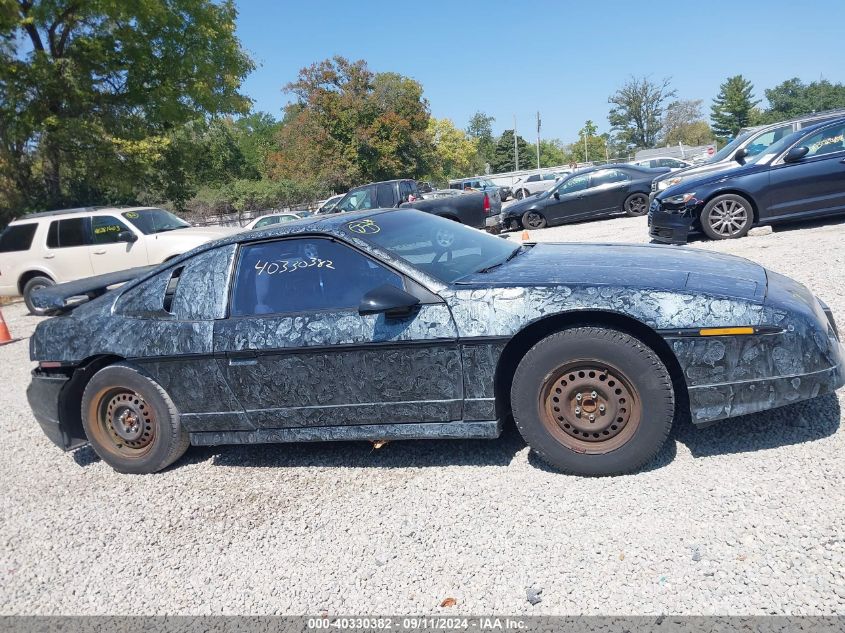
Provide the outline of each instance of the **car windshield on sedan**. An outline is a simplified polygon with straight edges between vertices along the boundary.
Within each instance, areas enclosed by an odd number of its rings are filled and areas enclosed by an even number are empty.
[[[452,283],[470,274],[486,271],[503,264],[523,250],[522,246],[450,220],[413,210],[399,210],[352,220],[344,226],[350,234],[359,237],[404,260],[420,270],[445,283]]]
[[[170,212],[163,209],[143,209],[135,211],[127,211],[121,214],[144,234],[147,235],[191,227],[188,223]]]
[[[728,157],[746,141],[756,130],[748,130],[741,133],[729,143],[711,157],[706,160],[704,164],[710,164],[720,162]]]
[[[803,131],[799,131],[788,135],[777,141],[755,156],[746,159],[745,165],[759,164],[764,165],[769,163],[801,138],[807,132]]]

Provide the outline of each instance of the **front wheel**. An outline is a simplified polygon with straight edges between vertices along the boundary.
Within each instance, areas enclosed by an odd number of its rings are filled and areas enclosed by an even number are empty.
[[[640,193],[634,193],[625,200],[623,207],[624,211],[628,216],[633,217],[645,215],[648,211],[648,196]]]
[[[522,200],[528,196],[528,192],[524,189],[520,189],[516,192],[516,196],[517,200]]]
[[[541,229],[547,226],[547,222],[545,217],[537,211],[527,211],[522,217],[522,224],[525,229]]]
[[[701,214],[700,220],[702,230],[710,239],[719,240],[743,237],[751,228],[753,221],[753,211],[748,200],[740,196],[732,194],[726,194],[717,197],[707,203]]]
[[[32,301],[32,293],[37,290],[55,285],[54,281],[48,277],[44,276],[36,276],[27,281],[23,288],[23,296],[25,304],[31,314],[36,315],[43,313],[35,307]]]
[[[86,387],[82,399],[82,422],[87,437],[96,453],[116,471],[124,473],[142,474],[153,473],[163,469],[181,457],[189,447],[189,435],[181,426],[178,411],[169,396],[160,385],[128,364],[120,363],[103,368],[94,375]]]
[[[513,417],[521,434],[533,451],[544,461],[561,471],[581,475],[614,475],[635,471],[654,458],[668,436],[674,417],[674,393],[670,373],[655,352],[641,341],[621,331],[596,327],[580,327],[562,331],[546,337],[529,350],[518,365],[512,384],[511,395]]]

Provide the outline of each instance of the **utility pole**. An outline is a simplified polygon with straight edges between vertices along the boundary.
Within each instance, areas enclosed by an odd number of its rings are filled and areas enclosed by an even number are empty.
[[[541,168],[540,159],[540,139],[541,123],[541,119],[539,111],[537,113],[537,166],[538,172]]]
[[[514,155],[515,159],[514,164],[514,171],[519,171],[519,161],[517,139],[516,117],[514,113],[513,117],[514,121],[513,133],[514,141]]]
[[[584,143],[585,158],[584,160],[586,164],[588,161],[587,141],[587,137],[588,131],[587,127],[585,125],[584,132]]]

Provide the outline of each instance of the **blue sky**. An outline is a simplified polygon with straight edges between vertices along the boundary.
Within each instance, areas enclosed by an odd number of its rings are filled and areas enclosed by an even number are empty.
[[[821,78],[845,83],[845,0],[813,0],[801,3],[778,0],[629,1],[607,0],[506,2],[497,0],[439,2],[291,0],[239,0],[238,36],[259,66],[242,86],[257,108],[279,116],[290,95],[283,94],[282,86],[296,77],[299,68],[337,54],[352,59],[365,59],[373,71],[395,71],[421,82],[434,116],[451,118],[462,129],[476,109],[495,116],[494,133],[512,127],[515,114],[519,133],[533,139],[535,112],[541,111],[544,137],[572,141],[586,119],[594,119],[602,133],[607,130],[607,97],[631,75],[671,76],[680,98],[705,100],[705,114],[722,81],[731,74],[742,74],[753,82],[759,98],[765,89],[796,75],[806,82]]]

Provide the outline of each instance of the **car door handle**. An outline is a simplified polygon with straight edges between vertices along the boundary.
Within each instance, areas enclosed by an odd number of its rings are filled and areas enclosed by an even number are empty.
[[[55,254],[48,254],[43,256],[44,259],[53,259],[55,256]]]
[[[97,250],[93,251],[93,254],[100,255],[107,253],[105,249],[102,250]]]

